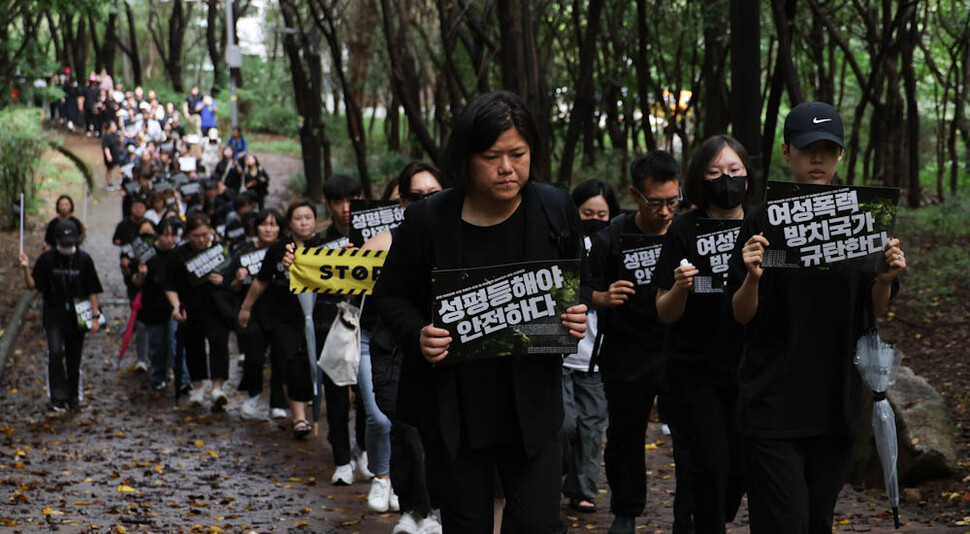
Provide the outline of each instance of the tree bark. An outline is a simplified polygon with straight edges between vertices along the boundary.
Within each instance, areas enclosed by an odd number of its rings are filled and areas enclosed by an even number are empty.
[[[645,144],[648,151],[653,151],[657,149],[657,142],[652,130],[650,119],[651,115],[650,102],[651,80],[650,65],[647,58],[647,47],[650,41],[647,23],[646,6],[646,0],[636,0],[637,41],[636,50],[633,58],[636,70],[637,86],[637,93],[642,119],[641,131],[643,132]]]
[[[130,59],[132,68],[134,85],[140,87],[143,83],[142,64],[140,58],[138,41],[136,37],[135,24],[134,16],[130,5],[127,0],[124,3],[128,27],[128,50],[123,49]]]
[[[730,8],[732,37],[731,42],[732,102],[731,106],[734,137],[747,149],[754,170],[761,169],[762,140],[761,135],[761,102],[760,71],[761,67],[760,50],[760,15],[759,2],[755,0],[731,0]]]
[[[398,9],[398,25],[396,29],[392,20],[392,9],[390,0],[381,0],[383,25],[390,65],[391,84],[397,98],[404,110],[411,131],[416,137],[423,149],[436,165],[441,163],[440,149],[428,129],[421,112],[416,70],[407,45],[406,36],[408,25],[408,17],[405,10]]]
[[[213,91],[220,90],[228,85],[228,68],[225,61],[225,46],[228,37],[225,21],[225,7],[220,0],[208,0],[206,36],[207,51],[213,70],[214,79],[213,84]]]
[[[590,0],[588,7],[587,22],[582,42],[580,46],[580,55],[579,70],[573,105],[566,134],[564,138],[561,160],[557,181],[560,184],[568,185],[571,181],[576,148],[583,127],[592,121],[592,112],[595,105],[595,100],[593,88],[593,75],[596,46],[604,0]]]
[[[704,48],[701,76],[703,93],[701,107],[703,118],[702,134],[704,138],[717,134],[726,133],[731,116],[729,106],[728,89],[725,80],[725,63],[728,48],[724,40],[723,21],[728,19],[729,13],[724,9],[726,0],[703,0],[701,6],[704,22],[703,36]]]
[[[912,208],[919,208],[922,195],[919,172],[920,164],[919,160],[920,156],[919,149],[920,126],[918,104],[916,89],[916,77],[914,72],[913,63],[914,50],[919,36],[917,11],[914,5],[906,7],[910,12],[907,25],[902,29],[901,42],[901,61],[907,105],[907,124],[908,172],[907,205]]]
[[[311,0],[309,4],[317,27],[323,34],[328,43],[331,57],[332,72],[336,76],[342,91],[345,107],[345,115],[348,133],[354,152],[360,181],[366,198],[373,198],[373,193],[367,163],[366,133],[363,126],[363,116],[359,101],[355,93],[355,88],[351,86],[344,72],[343,60],[342,56],[343,52],[337,33],[337,23],[333,4],[320,0],[318,4]]]

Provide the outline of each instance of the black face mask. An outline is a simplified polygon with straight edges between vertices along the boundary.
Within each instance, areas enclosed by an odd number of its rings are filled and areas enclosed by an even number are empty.
[[[597,219],[589,219],[583,220],[581,222],[583,229],[584,235],[591,236],[595,234],[607,226],[609,223],[608,221],[604,221]]]
[[[734,208],[743,202],[746,192],[746,188],[747,176],[731,176],[724,174],[713,180],[704,180],[703,185],[705,194],[709,200],[711,202],[718,207],[725,210]]]

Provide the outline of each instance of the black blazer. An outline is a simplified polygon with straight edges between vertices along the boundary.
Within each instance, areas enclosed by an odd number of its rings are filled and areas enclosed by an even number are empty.
[[[421,355],[419,341],[421,328],[430,323],[432,310],[431,269],[461,267],[459,233],[464,190],[449,189],[409,206],[393,242],[374,292],[375,305],[382,319],[401,345],[404,354],[398,398],[398,417],[418,427],[423,433],[436,432],[449,454],[455,455],[460,441],[461,425],[455,368],[447,366],[432,367]],[[526,454],[531,456],[541,451],[560,429],[563,417],[561,375],[562,357],[513,357],[513,385],[520,430]],[[529,181],[522,190],[524,215],[529,232],[524,238],[526,251],[521,261],[579,258],[583,260],[582,277],[587,273],[582,229],[577,211],[567,193],[549,185]]]

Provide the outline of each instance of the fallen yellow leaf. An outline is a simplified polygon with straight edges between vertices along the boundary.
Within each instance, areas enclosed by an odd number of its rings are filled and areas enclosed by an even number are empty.
[[[306,521],[304,520],[302,521],[298,521],[292,524],[293,527],[300,527],[307,526],[310,524]]]
[[[205,443],[201,440],[195,440],[193,443],[193,445],[200,447],[205,445]]]
[[[645,450],[658,450],[658,446],[654,443],[649,443],[645,445]]]
[[[117,487],[117,491],[123,493],[132,493],[136,491],[132,486],[122,484]]]

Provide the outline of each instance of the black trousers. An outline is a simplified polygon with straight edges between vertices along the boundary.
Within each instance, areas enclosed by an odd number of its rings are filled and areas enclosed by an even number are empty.
[[[246,356],[243,366],[243,375],[240,385],[240,389],[246,390],[251,398],[260,395],[263,389],[263,370],[265,363],[267,348],[272,347],[271,351],[270,408],[286,408],[286,399],[283,388],[285,373],[284,357],[287,353],[288,345],[293,342],[278,335],[274,335],[274,329],[268,329],[254,321],[238,334],[240,349]]]
[[[351,459],[351,446],[349,425],[350,403],[350,393],[353,388],[355,395],[355,433],[358,444],[361,448],[366,450],[366,413],[363,403],[362,397],[357,390],[356,386],[337,386],[328,375],[318,369],[314,369],[323,377],[322,381],[328,427],[328,441],[332,448],[334,462],[336,466],[348,464]]]
[[[772,534],[782,532],[794,534],[831,534],[834,508],[839,494],[846,480],[852,454],[853,440],[842,436],[821,436],[808,438],[774,439],[744,438],[750,526],[751,534]]]
[[[693,518],[694,502],[694,487],[691,455],[687,438],[676,421],[677,409],[673,393],[673,387],[668,379],[664,379],[658,387],[656,403],[660,420],[668,425],[673,446],[673,453],[675,464],[675,478],[676,482],[673,509],[674,521],[672,527],[672,534],[694,533],[694,522]]]
[[[505,500],[502,528],[503,532],[528,534],[560,532],[560,495],[562,475],[562,437],[557,434],[537,455],[528,458],[520,444],[497,446],[473,450],[462,442],[454,459],[449,458],[446,452],[436,446],[427,449],[427,465],[434,495],[441,495],[441,515],[444,534],[492,534],[493,528],[496,471],[500,480]]]
[[[75,323],[70,322],[77,320],[73,314],[57,314],[53,317],[45,317],[43,321],[47,340],[49,354],[48,363],[48,387],[51,402],[61,403],[70,401],[75,402],[80,400],[80,364],[83,350],[84,332],[79,331]]]
[[[432,512],[432,508],[427,479],[424,447],[418,430],[414,427],[399,421],[392,421],[390,436],[391,453],[390,460],[390,480],[395,492],[399,497],[401,513],[411,513],[420,518],[424,518]]]
[[[735,417],[737,398],[737,388],[732,386],[717,386],[705,384],[671,384],[672,406],[674,413],[672,427],[676,429],[680,439],[675,442],[675,447],[686,447],[690,462],[688,482],[693,500],[692,507],[694,530],[698,533],[725,533],[725,522],[733,520],[745,491],[742,443]],[[681,480],[678,476],[678,494],[681,489]]]
[[[646,429],[661,378],[658,373],[649,373],[625,382],[603,374],[603,379],[607,402],[609,421],[606,433],[607,439],[604,457],[607,478],[611,491],[611,510],[614,515],[633,517],[641,515],[646,505],[646,473],[645,450]]]
[[[223,318],[213,309],[203,309],[199,310],[187,310],[187,319],[180,327],[183,331],[186,362],[191,380],[200,381],[208,378],[226,380],[229,376],[229,357],[228,344],[229,330]],[[206,341],[208,341],[208,356],[206,352]]]

